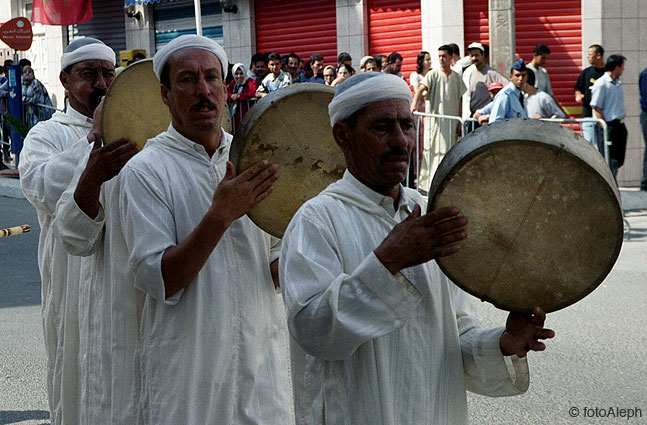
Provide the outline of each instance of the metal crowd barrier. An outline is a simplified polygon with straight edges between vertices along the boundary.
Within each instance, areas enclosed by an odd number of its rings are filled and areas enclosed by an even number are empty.
[[[235,134],[237,127],[236,125],[237,119],[240,124],[244,115],[242,105],[245,104],[247,105],[247,111],[257,103],[258,99],[254,98],[244,101],[228,102],[231,103],[236,103],[238,106],[234,112],[231,116],[232,131],[231,135]]]
[[[422,152],[424,152],[424,141],[421,140],[421,125],[423,121],[423,118],[434,118],[438,120],[438,124],[440,128],[443,124],[448,124],[455,120],[459,124],[460,124],[462,132],[460,138],[457,134],[456,140],[452,141],[451,147],[463,136],[471,131],[468,126],[472,122],[477,122],[477,120],[470,118],[466,119],[456,116],[438,114],[426,113],[416,111],[413,113],[416,120],[416,154],[414,159],[415,167],[415,173],[412,177],[412,173],[408,173],[407,182],[407,187],[413,187],[412,178],[420,177],[420,157]]]
[[[603,156],[608,166],[610,164],[609,149],[612,143],[609,139],[607,125],[604,120],[591,117],[579,118],[575,119],[563,118],[539,118],[544,121],[555,122],[563,124],[570,124],[570,129],[574,131],[573,126],[574,123],[588,123],[588,122],[600,125],[603,131],[603,143],[604,151]],[[595,130],[593,133],[593,139],[590,143],[595,147],[598,148],[597,133]]]

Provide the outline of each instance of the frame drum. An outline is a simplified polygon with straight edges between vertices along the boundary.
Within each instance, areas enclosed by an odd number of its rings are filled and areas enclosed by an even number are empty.
[[[160,83],[153,71],[152,59],[146,59],[134,63],[123,70],[115,79],[109,88],[105,97],[102,114],[102,138],[106,144],[125,136],[141,150],[145,144],[147,140],[167,130],[171,120],[169,108],[163,103],[160,92]]]
[[[428,211],[455,205],[468,220],[466,230],[468,235],[459,253],[435,260],[451,280],[467,292],[504,310],[530,312],[537,305],[547,312],[558,310],[578,301],[594,290],[610,272],[619,254],[623,239],[623,219],[618,190],[610,170],[597,150],[576,133],[555,123],[517,119],[493,123],[467,135],[445,156],[434,177],[429,194]]]
[[[230,154],[238,175],[262,159],[278,164],[280,177],[273,185],[275,190],[247,214],[251,220],[262,229],[273,236],[281,238],[292,216],[304,202],[315,196],[330,184],[342,177],[346,167],[343,154],[333,138],[327,108],[334,94],[334,88],[316,83],[301,83],[282,88],[264,97],[248,111],[234,137]]]

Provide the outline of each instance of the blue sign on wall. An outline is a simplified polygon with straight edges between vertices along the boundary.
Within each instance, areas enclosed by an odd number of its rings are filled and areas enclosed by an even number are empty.
[[[11,65],[6,68],[8,83],[7,108],[9,114],[19,120],[23,120],[22,95],[22,87],[20,65]],[[11,152],[19,155],[23,145],[23,140],[19,133],[13,128],[11,128]]]

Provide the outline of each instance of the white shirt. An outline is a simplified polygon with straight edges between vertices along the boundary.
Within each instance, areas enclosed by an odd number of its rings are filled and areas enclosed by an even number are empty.
[[[127,265],[134,275],[134,286],[145,294],[137,353],[141,375],[139,416],[145,424],[291,424],[293,420],[285,316],[281,298],[275,291],[270,272],[270,263],[278,257],[278,241],[255,226],[246,215],[231,224],[194,280],[185,288],[166,300],[161,269],[161,258],[166,249],[183,241],[193,231],[210,207],[215,190],[225,174],[231,138],[223,132],[219,149],[210,158],[203,147],[182,136],[171,125],[167,131],[148,141],[144,149],[129,161],[118,176],[114,193],[118,193],[118,218],[129,254]]]
[[[537,69],[531,62],[526,66],[531,69],[532,69],[535,75],[535,87],[539,90],[547,93],[551,96],[553,96],[553,93],[551,85],[549,76],[546,68],[541,66]]]
[[[128,253],[120,227],[117,201],[119,194],[114,192],[116,178],[104,183],[100,193],[100,213],[95,219],[88,217],[79,207],[73,197],[81,175],[87,166],[90,150],[84,159],[80,161],[72,182],[59,201],[53,226],[65,248],[70,254],[83,256],[81,265],[89,278],[79,286],[79,303],[80,341],[79,356],[81,360],[80,384],[81,390],[80,424],[108,423],[114,425],[131,425],[136,423],[136,405],[138,401],[139,371],[135,359],[136,344],[139,337],[139,317],[142,311],[144,294],[133,287],[133,270],[127,267]]]
[[[26,197],[36,209],[41,229],[38,252],[38,260],[42,283],[42,314],[47,360],[47,386],[52,424],[64,424],[79,423],[80,383],[78,354],[79,350],[78,293],[79,282],[88,279],[82,272],[79,258],[68,255],[52,230],[52,222],[54,218],[56,203],[71,181],[79,161],[93,147],[87,141],[87,135],[92,127],[92,120],[69,107],[67,114],[57,112],[49,120],[39,123],[31,129],[24,141],[19,167],[22,189]]]
[[[280,269],[291,337],[292,371],[297,424],[393,424],[444,424],[457,425],[467,423],[466,390],[497,396],[519,394],[527,389],[529,380],[526,360],[512,356],[509,370],[498,346],[502,329],[480,330],[474,308],[466,295],[446,278],[434,262],[405,269],[393,276],[372,253],[397,223],[404,219],[417,203],[424,207],[424,200],[416,191],[402,188],[400,205],[394,211],[392,198],[378,194],[359,182],[347,171],[343,178],[303,205],[291,221],[283,239]]]
[[[538,90],[533,96],[526,96],[526,104],[527,114],[529,118],[533,118],[536,114],[543,118],[550,118],[554,116],[560,118],[564,118],[565,116],[564,112],[559,108],[552,97],[547,93]]]

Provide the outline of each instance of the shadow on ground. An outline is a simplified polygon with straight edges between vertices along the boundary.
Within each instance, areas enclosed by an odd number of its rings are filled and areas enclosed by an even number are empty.
[[[0,425],[14,424],[29,420],[42,420],[49,419],[50,415],[48,411],[40,410],[28,410],[24,411],[0,411]],[[49,425],[49,422],[41,424],[42,425]]]

